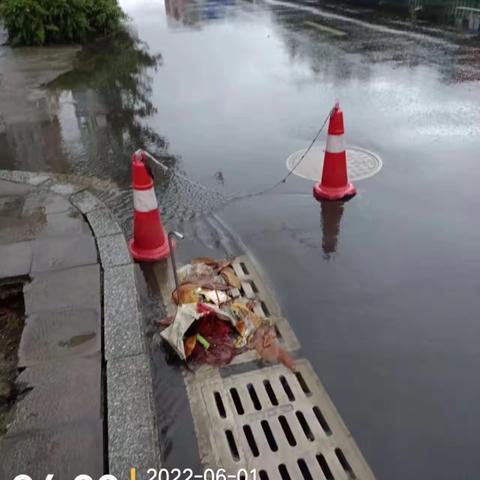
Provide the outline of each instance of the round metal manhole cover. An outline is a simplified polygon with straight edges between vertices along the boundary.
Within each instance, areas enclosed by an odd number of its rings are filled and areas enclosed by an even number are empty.
[[[358,147],[350,147],[346,149],[348,176],[351,181],[355,181],[371,177],[379,172],[383,166],[380,157],[369,151]],[[311,180],[317,181],[321,178],[324,156],[324,149],[319,147],[311,149],[300,164],[297,167],[293,173],[298,176]],[[286,165],[288,170],[292,170],[299,162],[306,149],[302,149],[290,155],[287,160]]]

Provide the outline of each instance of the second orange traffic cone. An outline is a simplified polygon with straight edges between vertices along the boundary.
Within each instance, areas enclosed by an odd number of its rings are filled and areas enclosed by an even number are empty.
[[[354,196],[356,192],[354,185],[348,179],[346,153],[345,149],[344,132],[343,113],[338,103],[334,106],[330,119],[321,181],[314,186],[313,193],[315,198],[319,201],[323,199],[330,200],[338,200]]]

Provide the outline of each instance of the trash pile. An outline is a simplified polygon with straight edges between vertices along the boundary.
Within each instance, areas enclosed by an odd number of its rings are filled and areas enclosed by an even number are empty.
[[[238,355],[248,350],[255,350],[261,359],[271,363],[280,362],[290,369],[295,368],[293,359],[279,344],[273,321],[254,313],[259,303],[257,299],[248,299],[242,296],[242,285],[229,260],[216,260],[209,258],[196,258],[189,264],[178,270],[179,286],[172,293],[172,300],[178,306],[173,317],[161,320],[160,324],[168,326],[161,333],[161,337],[169,343],[181,359],[191,364],[206,364],[218,366],[227,365]]]

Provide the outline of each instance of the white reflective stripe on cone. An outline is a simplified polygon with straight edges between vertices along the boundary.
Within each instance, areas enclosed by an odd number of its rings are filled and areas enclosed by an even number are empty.
[[[157,209],[158,205],[154,189],[153,188],[146,190],[133,190],[134,209],[139,212],[148,212]]]
[[[344,135],[328,135],[327,140],[326,147],[326,151],[330,152],[331,153],[340,153],[344,151],[345,151],[345,146]]]

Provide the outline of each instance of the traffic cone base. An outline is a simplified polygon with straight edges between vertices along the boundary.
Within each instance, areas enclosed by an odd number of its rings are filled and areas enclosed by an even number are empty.
[[[137,247],[134,242],[134,239],[131,239],[128,243],[129,250],[133,258],[138,261],[152,262],[168,258],[170,254],[170,250],[169,246],[167,242],[161,246],[153,249],[142,249]]]
[[[355,186],[349,182],[345,185],[337,188],[323,186],[320,182],[315,185],[313,189],[313,193],[314,197],[318,200],[338,200],[354,196],[357,192]]]

